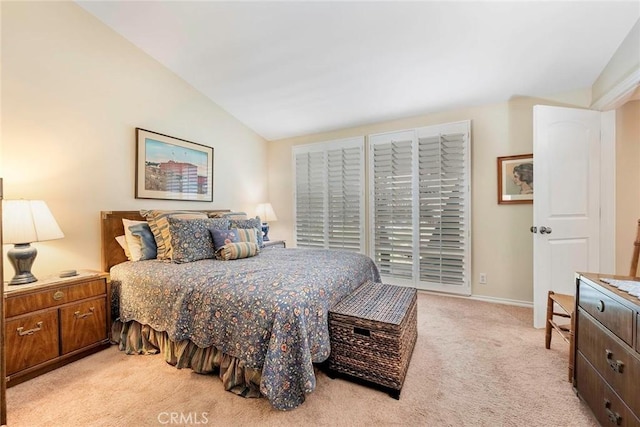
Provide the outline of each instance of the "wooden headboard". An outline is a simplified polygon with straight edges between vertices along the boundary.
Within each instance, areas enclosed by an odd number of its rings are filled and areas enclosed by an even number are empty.
[[[125,219],[141,221],[146,220],[142,216],[139,211],[101,211],[101,263],[103,271],[109,272],[111,267],[120,263],[127,261],[125,253],[115,238],[124,234],[124,227],[122,221],[123,217]],[[222,209],[218,210],[194,210],[194,212],[212,213],[231,212],[227,209]]]

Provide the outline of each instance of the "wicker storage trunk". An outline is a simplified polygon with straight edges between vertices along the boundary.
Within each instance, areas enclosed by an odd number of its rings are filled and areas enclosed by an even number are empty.
[[[336,305],[329,313],[329,325],[331,344],[331,352],[329,360],[330,375],[343,374],[370,382],[386,388],[394,398],[398,399],[401,391],[417,336],[417,306],[416,289],[371,282],[366,282]]]

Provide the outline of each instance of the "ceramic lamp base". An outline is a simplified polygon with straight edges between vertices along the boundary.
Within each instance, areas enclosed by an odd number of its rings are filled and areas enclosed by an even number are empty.
[[[270,240],[268,236],[269,228],[269,227],[268,223],[264,223],[263,221],[262,225],[263,239],[263,241],[268,241]]]
[[[10,285],[18,285],[31,283],[37,281],[37,279],[31,272],[31,268],[37,255],[37,250],[28,243],[24,244],[15,244],[13,248],[9,249],[7,255],[15,271],[15,275],[8,284]]]

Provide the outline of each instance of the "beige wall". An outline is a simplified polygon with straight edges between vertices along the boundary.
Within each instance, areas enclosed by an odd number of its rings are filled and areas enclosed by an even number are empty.
[[[624,275],[629,274],[634,242],[636,236],[637,222],[640,218],[640,101],[633,101],[625,104],[616,111],[616,244],[616,273]]]
[[[533,239],[529,230],[533,219],[532,205],[497,205],[497,173],[496,158],[501,156],[531,153],[533,128],[532,109],[535,104],[574,106],[586,107],[590,102],[590,90],[583,90],[546,99],[515,98],[508,102],[427,115],[337,131],[270,142],[268,149],[270,198],[279,220],[271,224],[270,237],[285,239],[293,246],[293,211],[292,160],[291,147],[294,145],[451,122],[470,119],[472,123],[472,290],[473,295],[522,302],[531,302],[533,298]],[[479,272],[487,273],[488,282],[485,286],[478,284]]]
[[[204,209],[223,208],[252,211],[258,203],[266,198],[266,142],[182,80],[72,2],[2,2],[2,170],[6,198],[45,199],[65,234],[65,239],[35,244],[39,252],[33,270],[37,277],[72,268],[100,268],[99,211],[104,210],[133,210],[152,207],[163,208]],[[136,126],[215,147],[214,203],[141,200],[134,199],[135,131]],[[13,272],[6,262],[5,277],[11,278]]]

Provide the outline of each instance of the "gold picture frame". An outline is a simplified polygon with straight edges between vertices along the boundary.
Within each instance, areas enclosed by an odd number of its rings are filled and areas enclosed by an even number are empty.
[[[533,154],[524,154],[512,156],[497,157],[498,183],[498,204],[532,204],[534,195],[533,191],[534,187],[533,174]]]
[[[136,176],[135,197],[139,199],[157,199],[168,200],[201,201],[209,202],[213,201],[213,171],[214,149],[211,147],[139,128],[136,128],[136,140],[137,144],[136,159]]]

